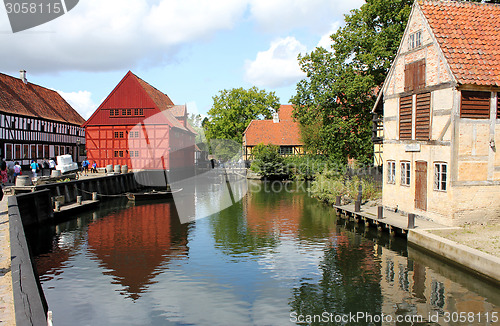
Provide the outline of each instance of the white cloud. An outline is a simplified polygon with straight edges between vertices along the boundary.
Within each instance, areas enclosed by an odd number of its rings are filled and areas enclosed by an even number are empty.
[[[306,53],[306,47],[293,37],[287,37],[272,42],[269,49],[258,53],[254,61],[246,61],[245,68],[245,79],[249,82],[260,87],[279,87],[288,86],[296,82],[305,75],[300,69],[297,59],[298,53]]]
[[[154,36],[156,40],[167,44],[177,44],[203,38],[211,35],[218,30],[231,29],[240,19],[246,8],[246,1],[222,0],[213,1],[197,0],[186,0],[182,1],[170,0],[163,0],[158,5],[153,6],[145,19],[145,31]]]
[[[98,106],[97,104],[92,101],[91,97],[91,93],[88,91],[69,92],[69,93],[61,91],[57,91],[84,119],[88,119],[91,116]]]
[[[333,51],[331,47],[332,43],[333,44],[331,39],[330,36],[336,32],[340,27],[340,23],[338,22],[334,22],[336,23],[331,24],[329,31],[322,35],[321,39],[320,40],[317,45],[317,47],[322,47],[327,50],[329,51]]]
[[[0,59],[5,70],[14,70],[23,67],[33,72],[53,72],[67,70],[101,71],[130,68],[143,62],[152,62],[157,65],[173,58],[181,47],[190,42],[203,41],[218,31],[232,28],[241,18],[247,6],[246,0],[239,1],[225,0],[210,2],[203,0],[188,0],[184,1],[172,0],[87,0],[80,1],[76,7],[66,14],[50,22],[29,30],[17,33],[0,33],[1,48]],[[0,22],[0,29],[6,31],[10,30],[7,17]]]
[[[220,31],[233,29],[237,25],[250,21],[266,32],[285,34],[289,34],[298,28],[306,28],[318,34],[326,32],[331,26],[331,21],[341,21],[343,15],[350,9],[360,6],[364,1],[356,0],[348,2],[337,0],[221,0],[214,1],[197,0],[83,0],[66,14],[50,22],[19,33],[10,33],[8,18],[4,11],[0,10],[0,40],[2,47],[0,54],[3,70],[17,70],[22,67],[34,73],[74,70],[81,71],[111,71],[119,69],[133,69],[140,65],[158,66],[176,59],[180,50],[187,45],[208,40]]]

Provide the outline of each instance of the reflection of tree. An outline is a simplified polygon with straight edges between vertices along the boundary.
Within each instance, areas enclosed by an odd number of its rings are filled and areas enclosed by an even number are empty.
[[[337,238],[337,243],[326,249],[324,259],[321,266],[322,276],[318,283],[313,282],[309,279],[302,279],[299,287],[294,289],[290,304],[293,311],[300,315],[321,315],[324,311],[335,315],[350,314],[356,315],[360,311],[374,316],[381,314],[382,295],[380,285],[380,263],[374,260],[373,245],[368,241],[362,241],[360,235],[342,233]],[[358,321],[358,323],[347,323],[350,324],[368,324]]]
[[[300,187],[295,183],[276,183],[251,183],[250,191],[241,201],[211,217],[210,221],[217,246],[226,253],[231,255],[248,254],[258,254],[262,248],[273,248],[278,245],[280,236],[291,236],[300,240],[321,240],[328,237],[335,228],[335,218],[330,209],[324,207],[314,199],[309,198],[307,193],[303,191],[306,187]]]
[[[210,222],[213,232],[213,236],[216,242],[216,246],[228,255],[255,254],[259,253],[259,249],[269,247],[275,247],[278,242],[278,235],[253,229],[249,228],[243,216],[243,202],[247,200],[247,196],[243,200],[220,212],[210,217]]]

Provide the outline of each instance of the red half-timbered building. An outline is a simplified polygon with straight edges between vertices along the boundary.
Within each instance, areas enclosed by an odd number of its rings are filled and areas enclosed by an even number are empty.
[[[108,165],[127,165],[134,170],[146,170],[163,169],[172,170],[193,167],[194,163],[194,143],[195,133],[187,123],[187,111],[185,105],[175,105],[168,96],[155,88],[129,71],[125,76],[84,125],[86,133],[87,156],[90,162],[95,161],[101,167]]]

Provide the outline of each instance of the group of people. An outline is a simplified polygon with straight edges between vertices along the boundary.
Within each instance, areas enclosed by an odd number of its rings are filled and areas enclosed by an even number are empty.
[[[13,176],[10,181],[13,183],[15,183],[16,178],[23,173],[22,168],[19,162],[17,160],[13,166],[11,161],[8,166],[6,161],[0,156],[0,183],[2,186],[9,182],[9,175]],[[41,174],[43,177],[44,171],[48,170],[50,176],[50,172],[56,168],[56,163],[54,159],[51,158],[47,160],[44,160],[40,163],[32,159],[29,167],[32,173],[32,177],[37,177]],[[81,174],[87,175],[90,169],[90,173],[98,173],[96,160],[91,166],[87,158],[82,163],[82,167]]]
[[[89,169],[90,163],[87,158],[82,162],[82,172],[85,176],[86,175],[89,173]],[[96,161],[94,161],[90,169],[90,172],[93,173],[97,173],[97,165]]]
[[[55,169],[56,165],[55,161],[52,158],[47,161],[48,160],[43,160],[42,165],[41,167],[40,164],[34,160],[31,161],[30,168],[32,172],[32,177],[37,177],[39,172],[42,172],[42,176],[43,174],[43,170],[49,170],[49,172]],[[16,164],[15,166],[19,164],[18,162],[14,163]]]

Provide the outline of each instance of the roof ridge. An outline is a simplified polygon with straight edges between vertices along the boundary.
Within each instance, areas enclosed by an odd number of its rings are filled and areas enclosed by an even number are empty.
[[[173,102],[167,94],[162,92],[162,91],[153,86],[149,83],[138,76],[132,72],[130,70],[130,73],[134,76],[140,81],[141,81],[145,84],[150,87],[155,91],[165,96],[173,103]],[[144,86],[142,85],[140,86],[144,88]],[[145,90],[147,91],[146,88]],[[171,104],[174,105],[176,104]]]
[[[17,112],[18,114],[45,119],[58,121],[64,123],[79,125],[85,122],[85,119],[55,90],[33,83],[24,84],[22,80],[4,73],[0,73],[0,87],[16,101],[23,108],[24,113]],[[25,99],[19,93],[20,91],[24,92],[29,96],[33,96],[35,103]],[[66,115],[62,114],[54,105],[58,106],[62,105],[61,108],[69,114]],[[49,103],[47,99],[53,97],[55,101],[53,104]]]
[[[485,6],[499,6],[500,8],[500,3],[491,3],[473,2],[465,0],[417,0],[417,1],[419,5],[426,4],[444,4],[461,5],[480,6],[484,5]]]

